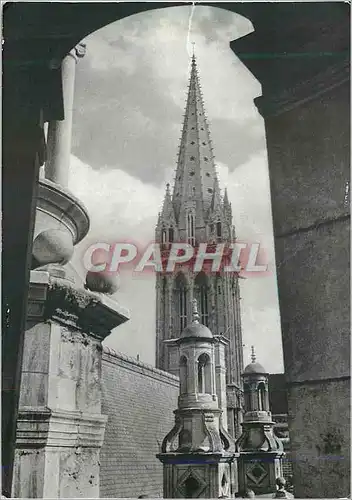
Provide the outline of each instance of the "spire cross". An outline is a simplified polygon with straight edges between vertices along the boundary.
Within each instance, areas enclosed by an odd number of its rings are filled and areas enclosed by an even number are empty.
[[[198,308],[197,300],[195,299],[193,299],[193,318],[193,322],[199,323],[200,315],[199,317]]]
[[[251,357],[252,363],[255,363],[256,361],[255,350],[253,344],[251,347]]]

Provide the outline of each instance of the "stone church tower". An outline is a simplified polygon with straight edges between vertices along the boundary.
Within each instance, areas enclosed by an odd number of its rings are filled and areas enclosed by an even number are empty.
[[[188,243],[196,248],[201,242],[216,246],[221,243],[232,243],[235,239],[235,232],[232,223],[232,211],[226,190],[222,198],[218,181],[209,129],[205,114],[195,56],[192,59],[186,108],[173,190],[167,185],[165,197],[156,228],[156,242],[161,243],[164,256],[173,242]],[[228,417],[228,428],[230,433],[236,437],[240,434],[241,410],[242,403],[241,376],[243,369],[242,338],[240,312],[240,295],[238,277],[233,273],[220,272],[216,273],[202,271],[196,274],[190,266],[172,273],[157,273],[156,282],[156,367],[178,375],[179,366],[176,357],[177,349],[172,347],[172,343],[164,341],[177,338],[192,319],[192,300],[197,298],[201,323],[210,328],[215,335],[223,335],[227,340],[226,358]]]

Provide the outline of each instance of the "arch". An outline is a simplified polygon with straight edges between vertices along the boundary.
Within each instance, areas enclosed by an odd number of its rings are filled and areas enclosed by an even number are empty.
[[[182,355],[179,362],[179,368],[180,388],[180,395],[185,394],[187,393],[188,385],[188,361],[186,356]]]
[[[266,390],[264,382],[260,382],[257,387],[258,406],[258,410],[261,411],[265,411],[267,410],[266,405]]]
[[[245,412],[251,411],[252,410],[251,399],[251,393],[250,395],[251,390],[250,385],[246,383],[244,385],[244,402]]]
[[[168,230],[168,239],[169,243],[172,243],[174,240],[174,230],[173,226],[170,226]]]
[[[206,353],[204,353],[199,356],[197,361],[198,365],[197,368],[197,372],[198,392],[203,393],[212,394],[211,383],[211,361],[209,355]]]
[[[177,316],[176,327],[179,333],[181,333],[187,325],[188,321],[188,291],[187,282],[185,277],[183,273],[178,273],[175,280],[175,286],[174,290],[175,296],[174,295],[176,306],[176,314]]]
[[[206,326],[209,326],[209,282],[206,274],[202,271],[196,276],[195,280],[194,293],[197,299],[200,317],[200,322]]]
[[[222,237],[222,225],[221,221],[217,221],[216,224],[216,235],[218,239]]]
[[[163,245],[167,243],[167,232],[165,227],[163,225],[161,235],[161,241]]]

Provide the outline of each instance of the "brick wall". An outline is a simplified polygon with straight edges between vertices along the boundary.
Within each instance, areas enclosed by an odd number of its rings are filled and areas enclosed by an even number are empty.
[[[108,420],[105,433],[104,441],[100,457],[100,497],[137,497],[143,493],[151,497],[162,497],[162,465],[155,456],[159,451],[159,445],[174,425],[174,416],[173,412],[177,407],[177,399],[179,388],[178,378],[121,354],[116,352],[109,348],[104,347],[102,372],[103,414],[108,415]]]

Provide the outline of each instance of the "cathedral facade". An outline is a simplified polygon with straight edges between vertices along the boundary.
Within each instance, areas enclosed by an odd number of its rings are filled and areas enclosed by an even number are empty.
[[[173,189],[168,185],[156,229],[156,242],[161,244],[162,254],[166,255],[173,243],[188,243],[196,250],[202,242],[213,248],[222,243],[228,245],[235,241],[235,231],[232,221],[232,210],[226,189],[222,197],[216,170],[209,128],[205,113],[195,56],[192,59],[187,101]],[[158,272],[156,279],[156,368],[179,375],[178,361],[175,357],[171,340],[177,338],[183,330],[191,321],[193,299],[197,300],[201,323],[210,328],[214,335],[222,335],[227,340],[226,357],[226,380],[228,429],[236,438],[240,432],[242,400],[241,374],[243,370],[242,336],[241,327],[239,277],[232,272],[194,271],[190,265],[177,268],[174,272]]]

